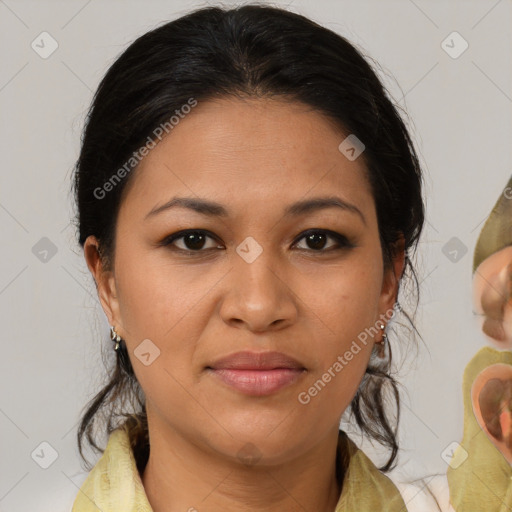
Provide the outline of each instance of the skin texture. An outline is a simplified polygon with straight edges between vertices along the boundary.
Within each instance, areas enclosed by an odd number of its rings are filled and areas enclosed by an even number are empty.
[[[476,419],[491,441],[503,455],[508,462],[512,464],[512,378],[512,367],[508,364],[496,363],[487,367],[479,373],[474,382],[471,390],[472,404]]]
[[[375,207],[362,156],[351,162],[337,148],[345,136],[332,122],[304,105],[271,99],[228,99],[200,103],[142,161],[122,202],[117,223],[114,266],[109,272],[101,266],[95,237],[88,237],[84,250],[105,313],[127,345],[134,370],[146,396],[151,452],[142,480],[154,512],[190,510],[299,511],[333,510],[341,493],[335,477],[335,454],[340,418],[354,396],[364,374],[374,342],[372,337],[343,369],[306,406],[298,402],[299,392],[307,391],[367,327],[378,325],[380,317],[393,307],[404,262],[403,248],[399,250],[393,266],[384,271]],[[276,350],[296,358],[306,369],[298,381],[268,396],[247,396],[228,386],[205,369],[215,360],[241,350],[259,351]],[[173,208],[145,219],[148,212],[175,197],[205,198],[221,203],[230,213],[226,218],[209,217],[183,208]],[[295,216],[284,216],[285,207],[299,200],[335,195],[354,206],[362,213],[331,207]],[[201,253],[178,252],[187,247],[183,238],[166,247],[157,244],[181,229],[207,229],[215,238],[206,238]],[[336,239],[310,243],[300,234],[312,228],[330,230],[345,236],[350,244],[337,249]],[[161,354],[147,367],[132,353],[145,338],[157,346]],[[235,249],[250,235],[264,251],[250,264]],[[237,454],[242,449],[258,455],[256,463],[245,466]]]
[[[500,349],[512,350],[512,246],[507,246],[488,257],[479,265],[474,274],[473,287],[473,297],[476,314],[480,317],[483,331],[489,341]]]

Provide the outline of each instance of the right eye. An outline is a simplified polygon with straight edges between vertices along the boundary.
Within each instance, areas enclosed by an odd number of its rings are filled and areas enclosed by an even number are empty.
[[[204,247],[208,238],[213,241],[217,238],[208,232],[203,230],[185,230],[173,234],[167,237],[162,241],[161,245],[166,246],[175,246],[171,249],[189,253],[194,252],[205,252],[204,249],[224,248],[214,243],[209,247]],[[182,245],[181,247],[174,242],[181,241]]]

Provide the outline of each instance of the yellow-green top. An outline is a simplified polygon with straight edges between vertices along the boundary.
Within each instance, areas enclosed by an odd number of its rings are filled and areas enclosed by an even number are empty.
[[[107,446],[102,456],[91,471],[82,486],[73,505],[72,512],[111,512],[152,512],[151,506],[146,495],[135,461],[127,431],[121,427],[110,434]],[[341,449],[343,445],[349,457],[349,463],[346,469],[341,494],[334,512],[406,512],[407,508],[398,489],[388,477],[378,469],[344,432],[340,431],[338,441],[338,453],[341,457]]]

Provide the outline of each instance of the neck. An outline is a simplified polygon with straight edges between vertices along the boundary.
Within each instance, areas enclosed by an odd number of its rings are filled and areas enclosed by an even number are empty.
[[[200,445],[172,430],[153,429],[149,428],[151,448],[148,462],[143,471],[142,480],[148,499],[154,512],[196,512],[206,509],[210,512],[224,512],[234,510],[275,512],[285,510],[292,512],[311,510],[333,512],[340,497],[343,474],[336,475],[336,450],[338,439],[338,429],[334,429],[311,450],[300,454],[278,465],[266,465],[261,461],[253,465],[245,465],[209,451],[201,449]]]

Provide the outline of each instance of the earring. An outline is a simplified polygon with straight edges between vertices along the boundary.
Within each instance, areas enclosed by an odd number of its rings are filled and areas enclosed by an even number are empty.
[[[387,334],[385,332],[385,326],[383,323],[379,326],[382,332],[381,341],[377,342],[379,345],[378,350],[378,354],[379,358],[383,358],[385,353],[386,347],[386,343],[388,340]]]
[[[116,333],[115,328],[114,326],[111,326],[110,330],[110,334],[111,340],[116,342],[114,349],[117,352],[119,350],[120,346],[121,337]]]

